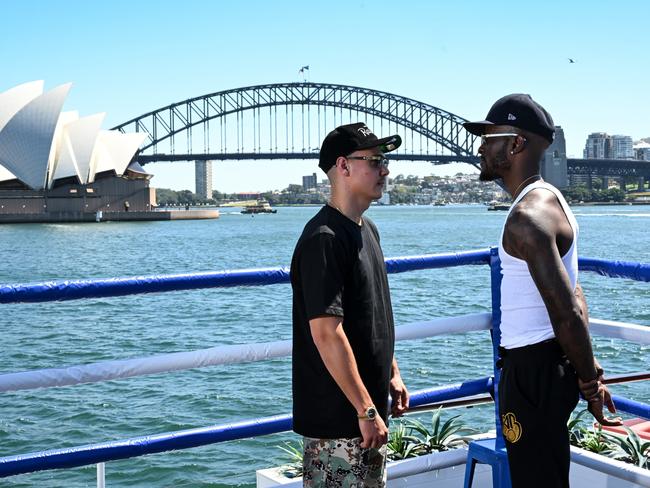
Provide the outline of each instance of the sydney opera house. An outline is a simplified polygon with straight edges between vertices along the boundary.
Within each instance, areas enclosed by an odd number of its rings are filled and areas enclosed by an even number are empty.
[[[155,190],[149,187],[150,175],[133,159],[146,135],[139,133],[125,134],[117,131],[101,130],[104,113],[80,117],[76,111],[61,111],[71,84],[61,85],[44,93],[42,80],[21,84],[0,94],[0,222],[41,222],[115,220],[136,220],[138,214],[151,213],[155,204]]]

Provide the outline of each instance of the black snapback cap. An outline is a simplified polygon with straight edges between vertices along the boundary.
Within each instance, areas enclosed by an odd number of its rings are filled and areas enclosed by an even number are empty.
[[[477,122],[467,122],[463,124],[464,128],[469,132],[475,135],[483,135],[487,125],[506,125],[520,128],[543,137],[552,143],[554,139],[555,129],[553,120],[550,114],[528,94],[511,94],[501,98],[494,103],[487,115],[485,120]]]
[[[332,166],[334,166],[337,158],[341,156],[346,156],[357,150],[367,149],[377,147],[384,153],[392,151],[398,148],[402,142],[400,135],[395,135],[379,139],[376,136],[364,123],[355,123],[337,127],[326,136],[321,146],[319,158],[319,166],[326,174]]]

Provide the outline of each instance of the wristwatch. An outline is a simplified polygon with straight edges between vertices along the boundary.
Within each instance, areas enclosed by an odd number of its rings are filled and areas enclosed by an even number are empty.
[[[376,406],[372,405],[368,407],[365,410],[364,414],[360,415],[358,415],[358,419],[361,420],[372,420],[376,419],[377,413]]]

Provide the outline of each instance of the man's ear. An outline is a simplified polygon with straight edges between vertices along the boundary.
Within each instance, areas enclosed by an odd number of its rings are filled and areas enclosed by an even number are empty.
[[[342,172],[346,175],[349,175],[349,171],[348,162],[347,158],[341,156],[337,158],[335,165],[340,168]]]
[[[510,154],[514,155],[523,151],[527,142],[527,140],[524,136],[520,135],[518,135],[513,142],[511,147]]]

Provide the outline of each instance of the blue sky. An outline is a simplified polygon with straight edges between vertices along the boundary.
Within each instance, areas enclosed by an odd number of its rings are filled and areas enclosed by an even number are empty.
[[[650,4],[647,0],[597,1],[407,1],[335,1],[322,2],[272,1],[114,1],[108,2],[5,0],[2,4],[3,27],[0,31],[0,91],[34,79],[44,79],[47,89],[69,81],[75,83],[64,107],[84,115],[106,111],[105,129],[149,111],[185,99],[222,90],[265,83],[299,81],[298,68],[309,64],[309,81],[338,83],[377,89],[420,100],[470,119],[483,119],[493,101],[510,92],[527,92],[547,108],[566,134],[568,155],[581,156],[587,134],[598,131],[632,136],[634,140],[650,136],[650,28]],[[313,173],[315,161],[260,163],[215,163],[215,189],[228,192],[285,188],[288,183],[301,183],[300,175]],[[152,186],[193,190],[194,172],[192,164],[147,166],[155,175]],[[425,164],[393,163],[392,174],[430,174],[433,168]],[[468,166],[456,166],[446,171],[469,170]]]

